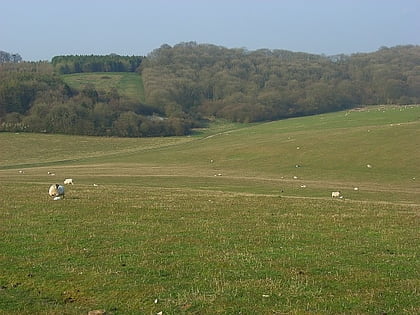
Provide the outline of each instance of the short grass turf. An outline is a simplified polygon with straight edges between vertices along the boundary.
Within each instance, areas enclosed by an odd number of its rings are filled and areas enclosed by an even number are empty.
[[[419,162],[420,106],[377,107],[253,125],[218,123],[197,131],[191,137],[128,139],[36,134],[0,133],[0,314],[85,314],[92,309],[105,309],[108,314],[235,314],[419,314],[419,260],[420,166]],[[73,178],[75,185],[66,186],[65,200],[53,201],[47,194],[49,185],[62,182],[66,178]],[[344,199],[331,199],[331,191],[340,190]]]

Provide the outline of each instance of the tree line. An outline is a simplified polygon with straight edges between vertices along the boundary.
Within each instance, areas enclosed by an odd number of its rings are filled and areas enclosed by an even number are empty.
[[[52,58],[52,65],[57,72],[61,74],[79,73],[94,72],[135,72],[140,65],[143,57],[139,56],[122,56],[115,54],[110,54],[108,55],[78,55],[56,56]]]
[[[281,50],[262,49],[254,51],[243,49],[230,49],[213,45],[189,42],[178,44],[174,46],[164,45],[150,53],[143,61],[140,67],[146,93],[146,99],[149,104],[162,107],[165,113],[181,112],[200,117],[213,117],[242,122],[251,122],[269,120],[341,110],[367,104],[403,104],[420,103],[420,46],[399,46],[391,48],[384,47],[373,53],[327,56]]]
[[[160,136],[188,134],[192,128],[199,126],[205,121],[220,118],[240,122],[266,121],[347,109],[368,104],[412,104],[420,102],[420,46],[407,45],[389,48],[383,47],[376,52],[329,56],[279,50],[262,49],[253,51],[242,49],[230,49],[215,45],[190,42],[170,46],[165,44],[154,50],[147,57],[110,55],[104,56],[57,56],[50,62],[0,62],[0,131],[20,131],[137,137],[142,136]],[[117,88],[106,91],[97,91],[94,86],[87,85],[79,90],[71,89],[62,79],[61,74],[66,73],[97,71],[136,71],[142,76],[146,99],[145,103],[136,102],[119,95]]]
[[[7,63],[18,63],[22,61],[22,57],[17,53],[11,53],[0,50],[0,64]]]
[[[54,70],[52,63],[42,62],[22,62],[18,64],[0,64],[0,131],[19,132],[37,132],[105,136],[137,137],[183,135],[188,133],[194,125],[192,121],[178,117],[165,117],[159,108],[131,100],[119,95],[117,89],[113,89],[106,91],[97,90],[94,86],[89,84],[78,90],[71,89]]]

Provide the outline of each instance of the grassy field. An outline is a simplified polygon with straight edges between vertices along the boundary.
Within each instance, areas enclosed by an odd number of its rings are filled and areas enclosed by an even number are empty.
[[[117,89],[120,95],[132,100],[137,101],[144,102],[144,90],[142,80],[140,75],[136,73],[120,72],[121,73],[109,72],[104,73],[82,73],[63,75],[62,77],[67,84],[76,89],[83,89],[84,85],[90,84],[94,85],[97,90],[104,91],[110,91],[113,87]]]
[[[104,309],[110,314],[224,314],[420,314],[419,228],[420,220],[420,106],[400,107],[368,107],[363,109],[253,125],[219,124],[196,132],[189,137],[129,139],[0,133],[0,239],[0,314],[85,314],[92,309]],[[66,199],[54,202],[47,194],[49,185],[73,177],[75,185],[66,187]],[[340,190],[344,199],[331,199],[331,191]]]

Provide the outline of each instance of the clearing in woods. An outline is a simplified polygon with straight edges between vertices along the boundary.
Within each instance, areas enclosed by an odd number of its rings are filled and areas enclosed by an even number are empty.
[[[102,73],[81,73],[64,75],[62,76],[64,80],[69,86],[78,90],[82,90],[87,85],[93,85],[96,90],[107,91],[111,91],[114,87],[122,97],[123,96],[133,101],[144,102],[144,90],[141,76],[137,73],[125,72],[106,72]]]

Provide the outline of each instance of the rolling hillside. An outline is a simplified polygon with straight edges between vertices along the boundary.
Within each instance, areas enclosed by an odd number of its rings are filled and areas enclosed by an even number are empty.
[[[105,310],[107,314],[273,314],[416,314],[420,313],[418,292],[420,184],[420,146],[420,106],[375,107],[259,124],[216,123],[187,137],[131,138],[93,137],[21,133],[0,133],[0,240],[0,314],[86,314],[92,310]],[[75,184],[65,186],[66,197],[55,202],[48,194],[49,185],[63,182],[64,178],[72,178]],[[331,191],[340,191],[345,198],[331,198]]]
[[[2,169],[9,177],[18,168],[36,166],[29,177],[36,181],[48,179],[38,175],[45,173],[45,168],[62,169],[63,176],[72,176],[78,178],[79,182],[102,181],[109,183],[117,181],[146,185],[176,186],[180,180],[184,186],[215,190],[226,190],[300,196],[328,197],[330,190],[342,190],[349,199],[376,200],[406,202],[419,202],[418,188],[420,148],[415,144],[419,133],[420,107],[414,106],[378,107],[361,109],[253,125],[228,124],[197,130],[194,136],[184,137],[134,139],[79,137],[26,134],[1,134],[2,147],[9,148],[1,152]],[[41,144],[30,151],[26,151],[26,146],[34,142]],[[90,168],[94,170],[99,179],[84,173]],[[359,187],[360,191],[354,191],[353,187]]]

